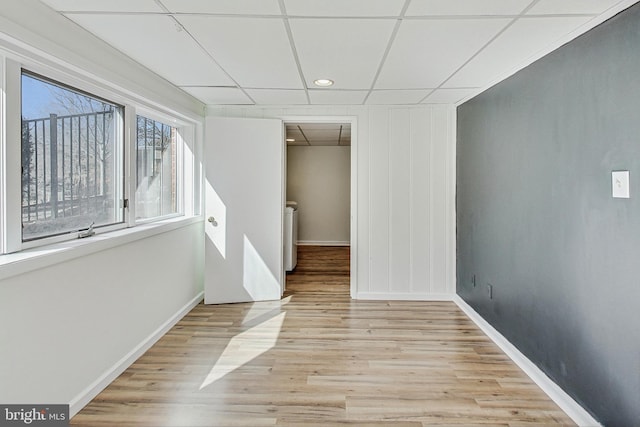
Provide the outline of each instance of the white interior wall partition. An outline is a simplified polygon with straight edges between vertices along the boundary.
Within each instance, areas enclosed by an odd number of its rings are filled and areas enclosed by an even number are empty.
[[[357,249],[355,299],[450,300],[455,293],[455,111],[452,106],[435,106],[407,106],[389,107],[343,106],[315,107],[208,107],[208,116],[269,118],[339,116],[351,116],[357,119],[357,143],[353,154],[357,163],[356,190],[357,210],[357,242],[351,244]]]

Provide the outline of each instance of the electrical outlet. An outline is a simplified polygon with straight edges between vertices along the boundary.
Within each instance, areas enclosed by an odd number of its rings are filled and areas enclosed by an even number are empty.
[[[491,284],[487,284],[487,294],[490,300],[491,299],[493,298],[493,286]]]
[[[472,277],[472,278],[471,282],[473,287],[475,288],[476,286],[476,277],[475,273]]]

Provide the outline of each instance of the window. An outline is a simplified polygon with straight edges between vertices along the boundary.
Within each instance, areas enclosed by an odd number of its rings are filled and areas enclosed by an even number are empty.
[[[173,227],[181,223],[179,216],[197,216],[200,200],[199,166],[195,161],[194,151],[202,135],[198,133],[201,117],[192,112],[182,113],[161,108],[158,104],[76,70],[46,64],[27,58],[5,57],[6,51],[0,45],[0,93],[4,94],[0,107],[0,234],[0,254],[14,253],[41,246],[123,229],[153,222]],[[145,231],[157,228],[145,226]]]
[[[178,129],[167,124],[138,115],[137,119],[136,146],[136,180],[135,207],[136,219],[146,219],[166,216],[178,213],[178,140],[179,136]]]
[[[21,80],[22,86],[21,157],[22,187],[22,242],[111,225],[124,222],[123,185],[123,107],[116,104],[33,74],[23,71]]]

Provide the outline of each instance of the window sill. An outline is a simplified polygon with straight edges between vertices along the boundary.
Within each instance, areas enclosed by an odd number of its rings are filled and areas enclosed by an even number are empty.
[[[32,271],[123,245],[188,226],[202,221],[202,216],[194,216],[186,217],[182,216],[161,221],[138,225],[128,228],[96,235],[89,238],[67,241],[39,247],[5,255],[0,255],[0,280]]]

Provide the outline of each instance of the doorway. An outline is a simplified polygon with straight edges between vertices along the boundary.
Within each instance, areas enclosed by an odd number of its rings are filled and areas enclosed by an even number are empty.
[[[324,283],[329,292],[346,292],[351,294],[355,283],[350,281],[353,276],[350,272],[354,257],[350,253],[353,233],[352,226],[352,186],[352,120],[329,121],[325,118],[317,120],[284,120],[286,146],[284,168],[286,201],[284,226],[285,230],[285,279],[288,285],[317,287]],[[297,230],[290,228],[297,225]]]

